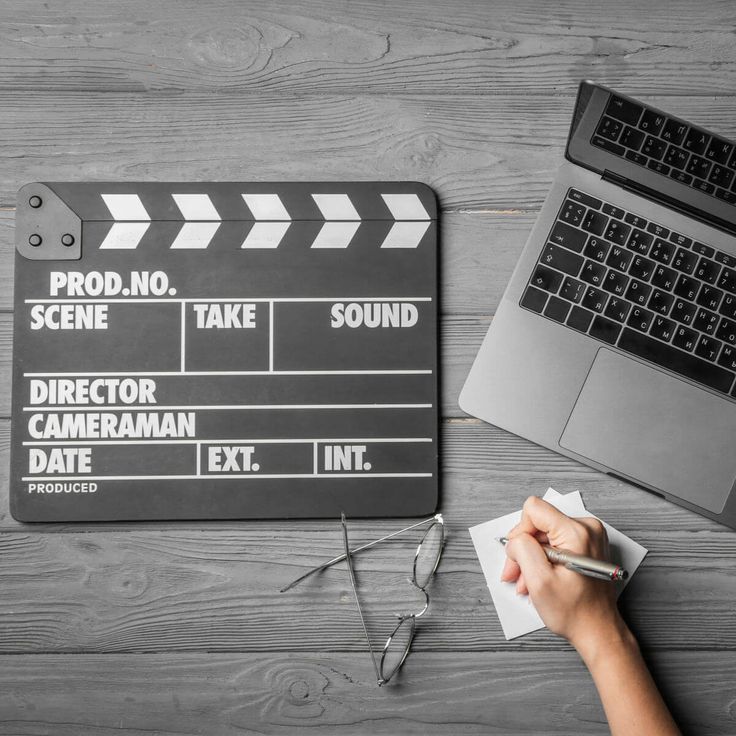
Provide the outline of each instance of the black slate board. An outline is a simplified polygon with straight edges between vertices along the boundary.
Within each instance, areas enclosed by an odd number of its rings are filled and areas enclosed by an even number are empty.
[[[435,511],[438,491],[437,336],[437,207],[432,189],[418,183],[84,183],[29,184],[19,191],[16,229],[14,356],[11,456],[11,512],[18,521],[47,521],[267,518],[418,515]]]

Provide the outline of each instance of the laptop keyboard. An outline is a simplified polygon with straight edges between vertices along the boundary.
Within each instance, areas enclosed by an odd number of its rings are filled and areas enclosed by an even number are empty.
[[[721,393],[736,395],[736,257],[718,250],[571,187],[563,203],[520,302],[521,306],[630,354],[663,367]]]
[[[703,130],[631,101],[612,95],[591,140],[593,145],[654,171],[730,204],[736,204],[736,147],[733,143],[713,135]]]

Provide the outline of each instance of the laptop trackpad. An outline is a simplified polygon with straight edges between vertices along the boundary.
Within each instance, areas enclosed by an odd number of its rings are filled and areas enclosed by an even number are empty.
[[[725,400],[656,369],[602,348],[597,355],[560,440],[561,446],[602,464],[616,472],[681,498],[713,513],[721,513],[736,480],[736,454],[733,447],[736,434],[736,403]]]

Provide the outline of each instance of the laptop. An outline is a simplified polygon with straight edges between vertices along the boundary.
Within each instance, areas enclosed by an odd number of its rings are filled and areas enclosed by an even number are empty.
[[[587,80],[580,85],[564,161],[561,166],[460,395],[460,407],[468,413],[736,529],[736,145],[733,141]]]

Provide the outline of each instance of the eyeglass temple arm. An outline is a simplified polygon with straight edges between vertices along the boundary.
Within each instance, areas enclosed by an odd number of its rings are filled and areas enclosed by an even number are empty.
[[[375,672],[377,682],[379,686],[383,683],[374,652],[370,642],[369,636],[357,590],[357,586],[352,561],[352,554],[349,549],[345,517],[344,512],[341,516],[342,532],[345,551],[344,557],[347,561],[351,584],[353,591],[357,608]]]
[[[380,543],[390,539],[398,535],[433,521],[443,523],[442,514],[438,514],[409,526],[351,550],[350,554],[354,554],[370,548]],[[282,593],[286,592],[310,576],[346,559],[347,555],[344,553],[327,561],[321,565],[310,570],[291,582],[279,591]]]

